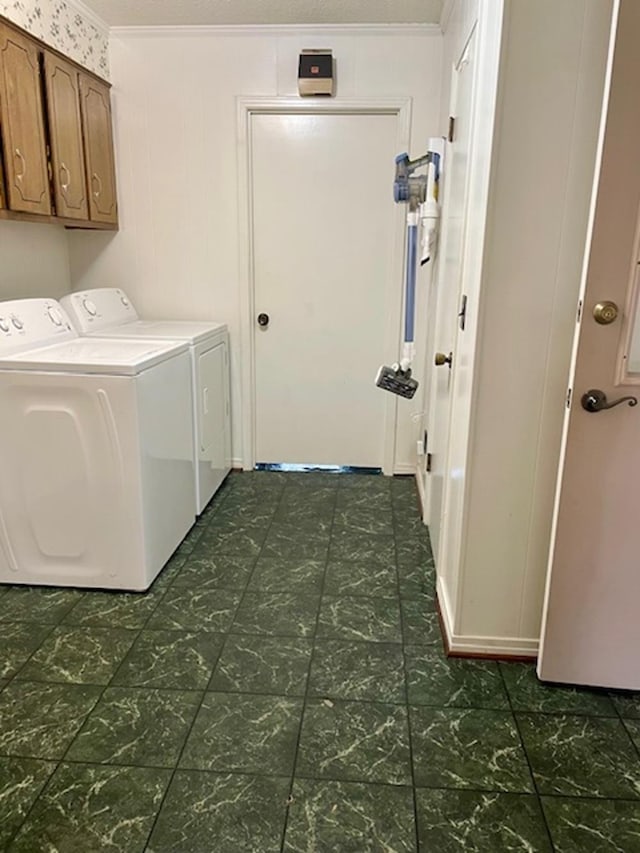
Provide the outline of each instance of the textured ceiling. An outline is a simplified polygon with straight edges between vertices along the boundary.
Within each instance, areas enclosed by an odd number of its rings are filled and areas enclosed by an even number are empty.
[[[232,25],[289,24],[312,25],[316,24],[419,23],[438,23],[444,0],[83,0],[85,5],[111,26],[202,25]]]

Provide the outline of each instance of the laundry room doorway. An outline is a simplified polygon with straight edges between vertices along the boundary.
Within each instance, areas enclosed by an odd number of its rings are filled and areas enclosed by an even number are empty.
[[[289,99],[264,102],[259,100],[239,103],[240,194],[245,231],[242,247],[245,268],[243,340],[243,391],[244,468],[264,463],[369,467],[393,473],[397,398],[375,387],[378,366],[397,357],[402,302],[403,212],[393,201],[394,156],[408,147],[410,101],[306,103]]]

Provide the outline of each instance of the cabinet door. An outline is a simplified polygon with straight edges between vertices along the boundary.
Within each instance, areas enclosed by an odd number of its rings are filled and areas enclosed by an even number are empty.
[[[80,110],[80,98],[78,72],[72,65],[49,53],[45,53],[45,73],[48,101],[49,129],[53,168],[53,184],[57,216],[84,220],[88,219],[88,208]]]
[[[6,197],[4,177],[4,171],[3,162],[1,146],[0,147],[0,209],[5,209],[7,205],[6,201]]]
[[[89,218],[93,221],[108,223],[117,223],[117,205],[109,87],[86,75],[80,73],[81,107],[89,201]]]
[[[2,135],[4,147],[8,202],[9,209],[42,214],[51,214],[51,209],[40,74],[38,58],[38,47],[28,39],[0,24],[0,100],[2,112]]]

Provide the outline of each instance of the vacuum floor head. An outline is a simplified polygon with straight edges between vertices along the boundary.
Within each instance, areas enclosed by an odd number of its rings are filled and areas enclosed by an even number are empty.
[[[412,378],[410,369],[404,371],[397,367],[386,366],[382,365],[379,370],[376,379],[376,385],[381,388],[397,395],[410,399],[413,397],[419,385],[418,381]]]

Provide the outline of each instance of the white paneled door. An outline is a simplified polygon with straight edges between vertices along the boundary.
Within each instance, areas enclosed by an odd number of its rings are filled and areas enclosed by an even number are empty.
[[[620,8],[600,177],[584,292],[577,331],[572,397],[565,427],[564,458],[557,500],[554,539],[547,590],[538,673],[543,680],[640,690],[640,417],[640,405],[629,406],[629,399],[604,409],[628,396],[640,399],[640,364],[633,356],[640,331],[638,316],[640,269],[640,160],[637,153],[640,136],[640,103],[637,92],[640,75],[640,5],[634,0],[623,0]]]
[[[430,455],[430,471],[425,478],[426,512],[425,520],[428,524],[434,553],[439,564],[445,482],[448,470],[448,452],[451,429],[451,395],[454,374],[459,370],[458,334],[462,329],[458,315],[461,311],[463,295],[461,291],[469,177],[476,36],[476,26],[452,72],[450,115],[454,120],[452,140],[447,144],[444,175],[445,183],[442,247],[437,285],[436,322],[432,348],[428,349],[426,356],[426,370],[431,371],[430,398],[427,407],[427,451]],[[452,362],[436,366],[435,352],[451,355]]]
[[[293,113],[252,114],[250,131],[254,304],[255,452],[256,462],[383,467],[388,393],[375,387],[374,378],[380,365],[397,359],[398,328],[389,330],[389,320],[402,295],[402,269],[394,269],[394,243],[398,238],[398,208],[393,202],[394,157],[398,152],[398,115],[389,113]]]

